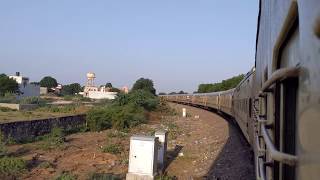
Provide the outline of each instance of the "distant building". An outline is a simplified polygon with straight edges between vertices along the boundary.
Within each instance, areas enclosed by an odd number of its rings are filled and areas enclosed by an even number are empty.
[[[9,78],[13,79],[18,83],[19,87],[19,92],[20,92],[17,96],[17,98],[27,97],[36,96],[40,96],[40,85],[36,84],[31,84],[29,83],[29,79],[28,77],[24,77],[20,75],[20,72],[16,72],[16,75],[14,76],[9,76]]]
[[[89,72],[88,74],[87,72],[87,81],[83,94],[82,92],[78,94],[82,94],[85,98],[86,97],[93,99],[115,99],[116,95],[117,97],[117,92],[110,92],[110,88],[106,88],[105,86],[101,86],[100,88],[96,86],[95,87],[94,81],[96,77],[94,73]]]
[[[125,86],[121,88],[121,91],[125,93],[126,94],[130,93],[129,92],[129,90],[127,86]]]

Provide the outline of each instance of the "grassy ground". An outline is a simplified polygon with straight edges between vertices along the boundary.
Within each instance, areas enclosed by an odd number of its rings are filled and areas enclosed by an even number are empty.
[[[72,115],[78,114],[82,114],[86,112],[90,109],[90,107],[82,105],[77,106],[75,105],[67,105],[65,106],[49,106],[43,107],[30,111],[18,111],[8,110],[2,111],[0,108],[0,123],[3,123],[17,121],[29,120],[40,119],[58,117]]]

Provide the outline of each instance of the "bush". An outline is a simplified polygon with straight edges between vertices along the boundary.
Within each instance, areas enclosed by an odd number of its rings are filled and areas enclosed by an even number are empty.
[[[5,138],[2,132],[0,130],[0,157],[3,157],[7,155],[7,150],[5,140]]]
[[[111,122],[113,114],[111,113],[113,113],[111,109],[103,108],[99,108],[97,109],[93,109],[88,112],[86,117],[88,128],[92,131],[99,131],[112,127],[112,122]]]
[[[26,168],[27,164],[25,160],[19,158],[9,157],[2,157],[4,158],[0,158],[0,173],[1,175],[12,176],[16,176],[20,174],[24,171],[26,170]]]
[[[41,148],[45,150],[51,150],[49,149],[59,148],[63,146],[65,141],[65,135],[62,129],[60,128],[54,127],[51,131],[51,133],[47,135],[43,136],[43,143],[41,144]]]
[[[120,154],[122,150],[123,150],[121,146],[117,144],[110,144],[102,147],[102,152],[106,153],[115,154]]]
[[[39,97],[25,97],[20,100],[20,104],[36,104],[40,105],[41,104],[45,104],[45,101]]]
[[[151,93],[143,90],[136,90],[129,94],[129,103],[132,103],[136,105],[140,106],[149,111],[155,110],[157,107],[159,103],[159,102],[158,98]]]
[[[0,103],[19,103],[19,100],[17,99],[15,94],[9,93],[5,93],[3,97],[1,95],[0,98]]]

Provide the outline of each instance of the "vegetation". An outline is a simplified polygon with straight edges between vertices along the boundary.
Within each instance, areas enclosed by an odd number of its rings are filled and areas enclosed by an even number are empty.
[[[159,98],[152,94],[149,90],[154,89],[152,85],[147,91],[146,88],[140,89],[136,89],[132,91],[128,94],[124,94],[120,93],[118,96],[110,105],[99,108],[95,108],[88,112],[87,117],[88,126],[90,130],[95,131],[100,131],[109,128],[113,127],[117,129],[124,129],[133,127],[139,124],[147,122],[147,112],[155,110],[159,104]],[[137,82],[141,82],[140,78]]]
[[[39,97],[25,97],[20,100],[20,104],[35,104],[42,105],[46,103],[47,102]]]
[[[4,176],[13,176],[15,177],[20,174],[27,169],[26,168],[27,165],[25,161],[19,158],[12,157],[8,156],[6,144],[3,133],[1,131],[0,134],[0,178]]]
[[[67,95],[73,95],[82,91],[82,88],[80,84],[78,83],[71,83],[73,84],[65,85],[63,86],[62,90],[61,94],[62,92],[62,95],[66,96]]]
[[[102,147],[102,152],[106,153],[115,154],[120,154],[123,149],[119,144],[108,144]]]
[[[223,82],[211,84],[201,84],[198,86],[198,90],[197,93],[202,93],[215,92],[222,91],[234,88],[243,80],[244,76],[243,74],[237,76],[221,81]]]
[[[40,86],[43,87],[52,88],[57,87],[58,84],[56,79],[50,76],[47,76],[43,78],[42,79],[40,82]]]
[[[6,157],[8,156],[0,158],[0,177],[4,175],[5,176],[17,176],[25,171],[26,169],[27,164],[25,160],[19,158],[11,157]]]
[[[153,81],[149,79],[141,78],[137,80],[133,86],[132,91],[141,90],[142,90],[152,93],[154,96],[156,93],[156,91],[154,87]]]
[[[108,82],[109,83],[106,83],[105,87],[108,88],[112,88],[113,87],[112,83]]]
[[[75,176],[68,172],[63,172],[63,173],[59,175],[59,176],[54,179],[56,180],[76,180],[77,179],[76,176]]]
[[[8,76],[4,74],[0,74],[0,96],[4,96],[7,93],[16,93],[19,89],[17,82],[13,79],[9,78]]]
[[[51,131],[51,133],[42,137],[43,142],[40,144],[42,149],[47,150],[58,148],[60,148],[64,145],[65,139],[65,135],[62,129],[60,128],[54,127]]]

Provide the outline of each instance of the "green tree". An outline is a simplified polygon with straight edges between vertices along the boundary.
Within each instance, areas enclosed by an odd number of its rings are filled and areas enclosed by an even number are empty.
[[[82,88],[80,84],[78,83],[71,83],[73,84],[65,85],[63,86],[62,90],[62,94],[65,95],[75,95],[73,94],[78,93],[82,91]]]
[[[112,88],[112,86],[113,88],[112,83],[108,82],[109,83],[106,83],[105,87],[108,88]]]
[[[244,76],[242,73],[241,75],[235,76],[231,78],[224,80],[218,83],[208,84],[200,84],[198,87],[198,93],[202,93],[215,92],[222,91],[234,88],[243,80]]]
[[[57,87],[58,84],[56,79],[50,76],[47,76],[41,79],[43,80],[40,81],[40,85],[41,87],[45,87],[50,88]]]
[[[150,79],[141,78],[137,80],[133,86],[132,91],[140,90],[144,90],[153,94],[154,96],[156,93],[156,91],[154,87],[153,81]]]
[[[162,92],[160,92],[159,95],[166,95],[166,93]]]
[[[19,89],[18,83],[13,79],[10,78],[4,74],[0,74],[0,96],[4,96],[5,93],[16,93]]]

